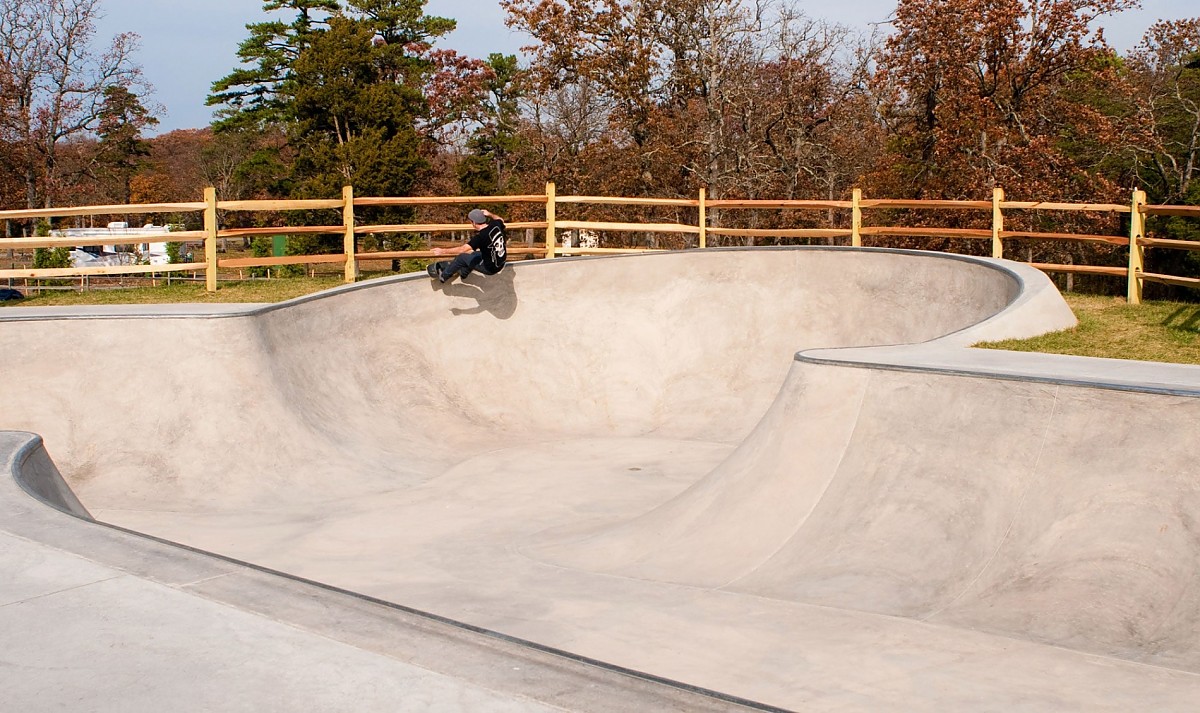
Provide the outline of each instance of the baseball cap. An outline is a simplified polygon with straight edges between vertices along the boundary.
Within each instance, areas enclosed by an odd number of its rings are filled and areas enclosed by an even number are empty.
[[[468,214],[468,220],[475,224],[483,224],[488,223],[488,218],[482,209],[473,209]]]

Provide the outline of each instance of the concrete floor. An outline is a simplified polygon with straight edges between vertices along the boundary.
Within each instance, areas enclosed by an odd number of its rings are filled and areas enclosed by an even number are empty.
[[[62,621],[85,633],[125,586],[143,589],[163,620],[109,625],[98,637],[195,639],[175,614],[227,631],[262,669],[213,663],[207,679],[169,680],[156,691],[199,689],[197,710],[218,708],[225,674],[237,671],[231,690],[252,691],[293,654],[306,682],[386,680],[362,700],[399,701],[414,675],[396,664],[417,656],[443,678],[422,679],[421,690],[449,709],[534,707],[684,710],[729,706],[814,710],[1193,710],[1200,695],[1197,468],[1186,447],[1200,435],[1200,372],[1198,368],[972,350],[978,340],[1031,335],[1074,324],[1068,308],[1041,273],[1013,263],[883,250],[758,249],[516,264],[498,276],[437,287],[422,277],[363,283],[273,308],[0,309],[0,353],[27,355],[2,366],[0,427],[41,434],[46,450],[12,436],[56,466],[94,518],[310,581],[297,583],[219,559],[219,575],[161,581],[153,567],[127,569],[141,548],[175,549],[122,533],[117,562],[80,549],[99,526],[71,519],[71,544],[44,541],[50,526],[23,533],[31,518],[57,517],[13,496],[23,513],[0,524],[0,551],[19,581],[44,556],[56,599],[80,580],[79,598],[32,617],[18,613],[42,597],[13,593],[5,631],[29,624],[29,658]],[[406,653],[332,635],[348,652],[277,634],[314,629],[281,594],[230,603],[239,576],[351,609],[399,604],[552,650],[536,652],[573,670],[580,657],[642,672],[653,681],[609,671],[599,687],[575,680],[556,689],[603,692],[558,700],[526,681],[494,676],[509,656],[531,656],[520,643],[480,634],[514,647],[474,668],[427,663],[434,646],[419,640]],[[298,694],[289,710],[357,706],[362,685],[324,686],[342,705]],[[136,678],[156,655],[111,659],[102,679]],[[44,676],[44,690],[87,679],[75,665]],[[385,640],[414,625],[408,620],[364,627]],[[121,701],[129,690],[97,686],[90,700]],[[204,651],[231,650],[218,636]],[[197,591],[210,611],[192,612]]]

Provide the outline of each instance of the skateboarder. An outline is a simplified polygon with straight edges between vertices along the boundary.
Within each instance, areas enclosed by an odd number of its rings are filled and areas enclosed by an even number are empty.
[[[432,251],[438,255],[456,255],[452,261],[438,262],[429,266],[427,270],[430,276],[444,283],[457,274],[464,279],[473,271],[478,271],[486,275],[494,275],[502,270],[506,261],[506,234],[504,222],[500,217],[484,209],[473,209],[468,214],[468,218],[476,232],[465,244],[455,248],[436,248]]]

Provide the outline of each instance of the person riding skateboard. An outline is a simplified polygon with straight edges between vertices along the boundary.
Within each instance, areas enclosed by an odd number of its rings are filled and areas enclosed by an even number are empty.
[[[506,231],[503,219],[487,210],[477,208],[468,212],[468,219],[476,232],[465,244],[454,248],[436,248],[432,251],[438,255],[455,255],[454,260],[434,263],[428,267],[428,274],[443,283],[451,279],[457,273],[463,280],[474,270],[486,275],[494,275],[502,270],[506,262]]]

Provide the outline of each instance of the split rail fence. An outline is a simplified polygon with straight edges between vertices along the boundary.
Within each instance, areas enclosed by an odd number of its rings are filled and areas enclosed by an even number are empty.
[[[865,199],[857,188],[849,200],[709,200],[703,188],[695,199],[667,199],[556,195],[554,183],[548,183],[544,194],[471,197],[355,197],[352,186],[344,187],[342,199],[217,201],[214,188],[206,188],[202,202],[70,207],[0,211],[0,220],[22,220],[88,216],[202,212],[203,229],[165,234],[173,242],[204,242],[204,260],[166,265],[125,265],[94,267],[26,269],[0,269],[0,279],[47,279],[95,276],[142,275],[203,271],[208,291],[218,290],[218,270],[302,264],[336,263],[343,265],[346,282],[357,280],[361,260],[433,258],[434,252],[414,250],[357,252],[356,237],[369,234],[421,233],[426,234],[461,232],[470,227],[464,224],[358,225],[354,216],[357,208],[506,204],[539,204],[544,206],[544,220],[507,223],[510,230],[544,230],[543,246],[511,247],[508,253],[545,256],[637,252],[640,248],[568,247],[557,242],[557,233],[568,230],[674,233],[695,236],[695,246],[706,249],[710,235],[754,241],[759,238],[849,239],[850,246],[862,246],[865,237],[945,238],[990,240],[992,257],[1004,258],[1005,240],[1070,241],[1130,247],[1127,266],[1032,264],[1043,271],[1118,276],[1127,280],[1127,301],[1140,304],[1145,282],[1200,288],[1200,279],[1144,272],[1146,247],[1200,251],[1200,242],[1152,238],[1144,235],[1147,216],[1179,216],[1200,218],[1200,206],[1147,205],[1145,192],[1134,191],[1129,204],[1006,201],[1003,189],[995,188],[991,201]],[[344,236],[343,253],[273,257],[219,258],[218,240],[279,234],[331,234]],[[1055,211],[1129,215],[1129,235],[1101,235],[1006,230],[1005,218],[1014,211]],[[710,211],[762,210],[849,211],[848,228],[736,228],[710,224]],[[922,227],[865,227],[863,213],[883,209],[989,211],[991,216],[991,229]],[[558,220],[558,207],[572,204],[697,209],[697,224]],[[217,212],[323,210],[341,210],[342,225],[288,226],[221,229]],[[80,237],[37,237],[29,238],[0,238],[0,249],[30,249],[80,245]],[[115,236],[103,239],[107,244],[126,245],[145,242],[145,237]]]

